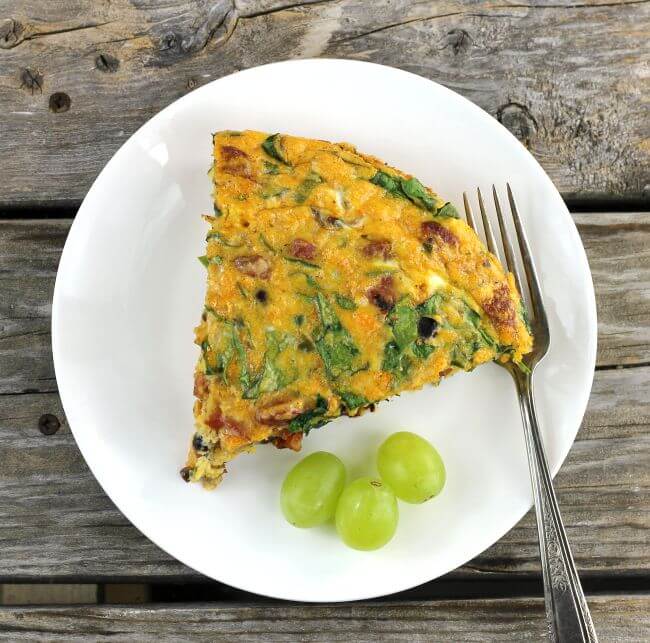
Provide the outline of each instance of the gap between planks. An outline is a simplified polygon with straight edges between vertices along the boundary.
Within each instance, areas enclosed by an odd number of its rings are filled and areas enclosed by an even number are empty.
[[[194,640],[295,641],[378,641],[383,640],[415,642],[460,640],[465,641],[506,640],[510,641],[541,640],[546,632],[543,598],[519,598],[515,599],[494,599],[340,604],[336,605],[286,604],[280,610],[273,604],[226,604],[214,603],[138,606],[18,607],[0,608],[0,639],[4,634],[11,640],[93,640]],[[646,641],[650,639],[650,597],[646,595],[587,596],[597,633],[603,641]]]

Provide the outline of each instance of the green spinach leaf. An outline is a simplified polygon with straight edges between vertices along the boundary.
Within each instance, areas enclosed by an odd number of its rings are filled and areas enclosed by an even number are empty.
[[[418,179],[413,177],[407,180],[403,179],[400,182],[402,190],[407,197],[409,199],[416,205],[431,212],[436,212],[436,202],[434,198],[429,195],[424,187]]]
[[[322,292],[317,292],[315,298],[317,311],[319,315],[321,326],[313,336],[315,346],[324,364],[329,379],[336,379],[342,375],[354,372],[356,358],[360,352],[349,332],[342,325],[338,317]]]
[[[417,306],[418,313],[422,316],[432,316],[439,312],[440,307],[443,301],[443,296],[437,293],[435,293],[430,297],[426,300]]]
[[[314,408],[296,417],[289,423],[288,430],[291,433],[302,432],[307,435],[310,430],[321,427],[332,419],[325,416],[327,412],[328,408],[326,399],[320,395],[317,395],[316,404]]]
[[[270,251],[274,253],[276,252],[275,249],[266,238],[262,233],[259,233],[259,238],[262,244]]]
[[[232,346],[237,356],[240,372],[239,379],[242,390],[244,391],[250,387],[251,381],[245,349],[239,337],[237,328],[233,325],[231,328],[232,338]]]
[[[450,358],[451,365],[464,370],[469,370],[473,367],[472,360],[472,356],[474,351],[474,347],[462,341],[453,346]]]
[[[495,339],[494,340],[482,324],[481,315],[466,304],[465,314],[467,318],[479,334],[481,339],[484,344],[491,348],[498,349],[498,345]]]
[[[235,242],[224,238],[219,232],[215,231],[211,231],[206,237],[206,241],[209,241],[213,239],[217,239],[219,241],[224,245],[228,247],[238,248],[243,246],[245,244],[242,242]]]
[[[278,175],[279,173],[279,169],[277,165],[273,163],[267,162],[269,161],[265,161],[263,162],[264,168],[264,174],[271,175]]]
[[[266,138],[262,144],[262,148],[268,155],[285,164],[289,164],[282,149],[280,134],[276,133]]]
[[[429,356],[435,349],[434,345],[427,343],[423,341],[418,341],[413,344],[412,350],[415,356],[423,360],[428,358]]]
[[[407,348],[418,336],[418,326],[419,316],[414,307],[409,304],[407,299],[397,303],[390,313],[388,319],[391,326],[394,338],[397,345],[401,351]]]
[[[437,211],[436,216],[445,217],[455,218],[459,218],[458,212],[454,206],[449,202],[447,202]]]
[[[322,183],[322,179],[319,175],[312,171],[310,171],[306,178],[298,185],[295,195],[295,202],[298,204],[304,203],[313,189],[319,184]]]
[[[342,329],[342,326],[338,317],[322,292],[318,292],[315,297],[317,307],[317,311],[324,329],[327,330],[337,331]]]
[[[285,194],[290,191],[288,190],[290,189],[280,186],[267,185],[260,193],[261,198],[266,199],[283,196]]]
[[[386,267],[378,269],[367,271],[365,273],[366,276],[379,276],[398,273],[400,269],[386,266]]]
[[[400,177],[391,175],[382,171],[378,171],[370,180],[370,182],[385,189],[394,196],[404,198],[410,201],[419,207],[435,214],[436,212],[436,203],[434,198],[430,196],[426,189],[418,179],[414,177],[410,179],[404,179]]]
[[[266,336],[266,350],[261,371],[252,383],[248,379],[248,386],[244,387],[244,383],[242,380],[243,396],[246,399],[255,399],[261,394],[272,392],[283,388],[296,378],[283,371],[277,364],[277,360],[281,352],[289,345],[293,343],[291,337],[287,335],[283,338],[276,330],[268,330]]]
[[[399,196],[404,196],[401,191],[400,183],[400,179],[382,171],[378,171],[370,180],[370,182],[383,188],[394,195]]]
[[[528,332],[532,335],[532,330],[527,309],[523,301],[520,301],[520,316]]]
[[[366,406],[370,403],[365,397],[361,395],[351,391],[341,391],[337,393],[341,399],[341,402],[347,411],[353,411],[361,407]]]
[[[320,269],[320,266],[318,265],[299,258],[283,255],[282,258],[289,262],[300,264],[307,267],[314,269]]]
[[[350,298],[341,294],[335,293],[334,298],[337,305],[342,308],[348,310],[357,310],[357,304]]]
[[[219,256],[216,255],[210,258],[204,255],[198,257],[199,261],[207,268],[210,264],[219,265],[223,263],[223,259]]]
[[[207,339],[201,343],[201,349],[205,370],[205,375],[215,375],[220,373],[221,371],[219,368],[219,357],[217,355],[216,364],[212,364],[209,358],[209,351],[212,351],[211,345]]]
[[[408,355],[400,349],[396,342],[392,341],[385,344],[384,353],[382,364],[382,370],[389,372],[399,381],[405,378],[408,374],[412,365],[412,360]]]

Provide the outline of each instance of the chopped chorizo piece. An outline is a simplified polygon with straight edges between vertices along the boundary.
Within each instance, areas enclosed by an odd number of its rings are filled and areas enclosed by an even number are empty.
[[[224,418],[219,408],[216,408],[204,423],[215,431],[221,429],[224,425]]]
[[[301,432],[292,433],[285,429],[277,436],[274,442],[275,446],[280,449],[287,448],[298,452],[301,448],[303,433]]]
[[[256,418],[261,424],[270,425],[277,425],[279,426],[287,424],[291,420],[308,410],[311,405],[304,398],[296,397],[288,398],[284,397],[268,404],[256,410]]]
[[[235,162],[226,164],[221,168],[224,173],[229,175],[238,176],[251,180],[253,180],[253,173],[251,168],[248,162],[244,161],[240,162]]]
[[[268,279],[271,271],[271,267],[269,262],[265,258],[260,255],[247,255],[235,258],[233,263],[240,272],[249,276],[264,279]]]
[[[449,245],[458,245],[458,239],[454,233],[441,224],[435,221],[427,221],[422,223],[420,227],[422,239],[426,242],[430,243],[440,241]]]
[[[303,239],[298,238],[293,240],[287,245],[287,249],[290,255],[296,258],[307,260],[313,260],[316,255],[317,249],[315,245]]]
[[[195,372],[193,395],[199,399],[203,399],[207,395],[209,391],[209,384],[207,379],[203,373],[199,371]]]
[[[397,299],[397,297],[394,286],[394,281],[391,275],[382,276],[380,283],[369,289],[366,294],[370,302],[376,306],[383,312],[388,312],[394,305]]]
[[[386,239],[376,240],[370,241],[363,247],[362,252],[366,257],[379,258],[386,260],[392,256],[392,248],[391,241]]]
[[[241,423],[234,419],[227,416],[224,420],[224,425],[221,434],[229,435],[241,438],[248,438],[248,433],[245,426]]]
[[[233,146],[225,145],[220,147],[223,160],[227,162],[237,158],[243,158],[247,159],[248,155],[243,151]]]
[[[488,316],[496,327],[500,326],[514,327],[516,318],[512,295],[507,285],[502,282],[494,291],[491,298],[484,302],[482,306]]]

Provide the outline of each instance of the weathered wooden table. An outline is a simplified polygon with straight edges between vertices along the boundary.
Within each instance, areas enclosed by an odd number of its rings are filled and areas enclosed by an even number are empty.
[[[440,1],[286,0],[0,0],[0,583],[103,583],[96,605],[56,607],[0,607],[0,638],[70,639],[111,637],[115,639],[373,640],[382,639],[429,640],[540,639],[545,629],[534,518],[530,514],[499,542],[470,563],[443,578],[384,601],[334,606],[294,605],[269,601],[211,582],[167,556],[130,525],[105,496],[78,452],[59,402],[50,351],[50,305],[59,256],[75,211],[102,166],[136,128],[174,99],[211,80],[243,68],[292,57],[348,57],[393,65],[441,82],[480,105],[519,137],[545,168],[569,204],[588,253],[598,298],[599,349],[592,397],[580,433],[555,482],[564,517],[601,640],[650,640],[650,2],[593,0]],[[111,605],[114,583],[147,584],[144,605]]]

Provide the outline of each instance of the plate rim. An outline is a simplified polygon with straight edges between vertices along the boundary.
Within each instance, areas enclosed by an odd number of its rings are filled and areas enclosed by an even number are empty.
[[[61,376],[65,359],[59,346],[61,334],[59,321],[64,265],[69,241],[79,228],[81,219],[90,217],[92,212],[86,205],[88,199],[110,166],[118,162],[124,149],[133,144],[142,130],[163,119],[173,110],[186,103],[190,103],[223,79],[282,66],[339,65],[360,67],[369,66],[381,68],[386,71],[409,75],[434,84],[439,90],[452,96],[453,100],[460,100],[481,119],[492,126],[497,125],[526,154],[527,160],[537,167],[540,177],[559,197],[563,204],[559,216],[563,217],[580,251],[579,260],[585,269],[585,284],[588,289],[587,296],[589,308],[586,312],[586,318],[591,324],[588,340],[589,354],[586,360],[591,372],[589,384],[578,422],[572,437],[565,448],[560,449],[556,465],[551,467],[551,475],[555,476],[566,459],[580,429],[592,391],[597,353],[598,329],[597,311],[593,279],[586,252],[575,223],[561,195],[544,169],[537,160],[509,130],[482,108],[460,94],[435,81],[415,73],[392,66],[368,61],[340,58],[302,58],[283,60],[248,68],[217,78],[171,102],[136,129],[117,149],[95,178],[84,198],[70,227],[61,255],[56,275],[52,302],[51,325],[51,339],[53,362],[59,397],[72,434],[86,464],[103,491],[117,508],[141,534],[172,558],[201,575],[240,590],[271,598],[309,603],[330,602],[334,603],[372,599],[408,590],[441,577],[464,565],[503,538],[523,517],[532,507],[532,503],[528,504],[512,525],[508,526],[490,543],[463,563],[431,578],[428,573],[415,580],[400,584],[388,594],[368,592],[351,596],[311,596],[307,598],[284,592],[261,592],[231,580],[222,580],[209,575],[184,560],[184,556],[173,554],[139,526],[140,520],[122,507],[122,503],[108,491],[109,478],[100,479],[91,463],[95,458],[83,443],[82,431],[76,432],[70,411],[73,407],[72,392],[64,393]]]

